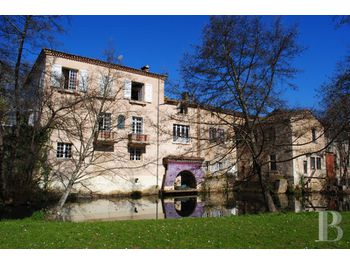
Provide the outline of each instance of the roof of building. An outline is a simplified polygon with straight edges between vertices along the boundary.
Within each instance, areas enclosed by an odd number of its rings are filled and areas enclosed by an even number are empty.
[[[199,108],[213,112],[221,113],[234,116],[241,117],[243,116],[241,112],[234,111],[227,109],[225,109],[209,105],[210,104],[204,104],[192,102],[190,102],[186,104],[188,105],[186,106],[194,108],[200,107]],[[166,104],[173,105],[177,105],[185,101],[182,100],[172,99],[165,97],[164,99],[164,103]]]
[[[104,61],[97,59],[76,55],[60,51],[44,48],[41,53],[43,53],[46,55],[51,55],[51,56],[63,58],[71,60],[83,62],[96,65],[115,69],[128,72],[142,75],[152,77],[159,78],[165,80],[167,77],[167,75],[149,72],[143,70],[125,66]]]

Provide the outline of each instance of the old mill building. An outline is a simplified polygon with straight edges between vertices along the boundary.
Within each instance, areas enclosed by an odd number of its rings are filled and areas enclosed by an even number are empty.
[[[149,66],[136,69],[112,63],[48,49],[44,49],[39,56],[29,77],[29,83],[36,84],[37,94],[42,109],[37,118],[42,125],[49,120],[55,110],[59,116],[50,136],[48,152],[48,162],[51,167],[51,187],[59,189],[69,181],[71,175],[75,175],[74,191],[82,193],[109,195],[128,194],[136,191],[148,194],[162,192],[209,190],[222,190],[231,186],[235,181],[244,180],[246,171],[245,166],[249,166],[249,160],[245,160],[242,153],[233,147],[237,142],[232,124],[239,124],[242,120],[239,114],[189,102],[186,93],[181,100],[172,100],[164,96],[165,82],[167,76],[151,72]],[[307,155],[299,155],[303,152],[301,145],[279,148],[277,144],[272,144],[270,150],[266,155],[267,164],[264,170],[274,181],[284,177],[291,186],[300,184],[301,177],[309,177],[316,189],[326,177],[326,153]],[[290,113],[281,128],[269,127],[271,140],[297,143],[311,137],[311,143],[304,145],[308,148],[322,147],[325,143],[321,128],[315,118],[310,115],[312,122],[291,122],[292,116]],[[298,137],[294,132],[307,128],[307,132]],[[300,156],[296,159],[287,159],[296,153]],[[283,163],[277,163],[281,158],[289,160]]]

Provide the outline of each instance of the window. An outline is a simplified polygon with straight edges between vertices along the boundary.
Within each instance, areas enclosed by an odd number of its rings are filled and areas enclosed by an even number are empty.
[[[187,143],[190,141],[189,138],[189,128],[191,127],[184,125],[174,124],[173,127],[173,142]]]
[[[142,134],[143,132],[143,118],[141,117],[132,117],[132,133],[135,134]]]
[[[110,131],[112,129],[111,114],[112,113],[100,113],[99,124],[99,131]]]
[[[125,116],[123,115],[119,115],[118,117],[117,124],[117,128],[120,129],[125,129]]]
[[[316,166],[317,170],[321,170],[321,157],[317,157],[316,160]]]
[[[312,132],[312,141],[315,142],[317,137],[316,134],[316,130],[314,127],[311,132]]]
[[[130,160],[141,160],[141,154],[142,152],[140,148],[130,148]]]
[[[209,128],[209,141],[212,142],[216,140],[216,128],[211,128],[213,127]]]
[[[304,160],[303,162],[304,174],[307,174],[308,172],[308,167],[307,160]]]
[[[276,171],[277,169],[276,156],[277,155],[274,154],[270,155],[270,170],[272,171]]]
[[[144,84],[136,82],[132,82],[131,87],[131,100],[140,101],[144,101],[143,94],[143,90]]]
[[[316,169],[315,158],[316,157],[310,157],[311,169],[311,170],[315,170]]]
[[[73,69],[64,68],[63,67],[62,72],[64,79],[64,89],[69,90],[76,90],[77,86],[77,75],[78,71]]]
[[[63,143],[59,142],[58,144],[57,142],[57,148],[56,157],[59,158],[71,158],[72,156],[72,144],[70,143]]]
[[[225,140],[225,131],[222,129],[217,129],[212,127],[210,128],[209,129],[209,141],[212,142],[224,142]]]

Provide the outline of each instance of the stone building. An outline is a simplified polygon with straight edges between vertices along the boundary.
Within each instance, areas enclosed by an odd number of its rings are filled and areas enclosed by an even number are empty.
[[[36,118],[43,125],[48,123],[53,113],[61,118],[55,118],[55,125],[50,136],[48,151],[48,163],[51,168],[50,183],[52,188],[59,189],[70,182],[70,175],[77,175],[73,187],[74,192],[103,195],[115,195],[139,192],[146,194],[165,192],[208,190],[220,190],[230,188],[239,175],[244,175],[243,156],[237,154],[235,146],[237,142],[233,127],[242,123],[242,119],[238,113],[192,103],[186,94],[179,100],[173,100],[165,97],[164,84],[167,76],[151,72],[148,65],[139,69],[48,49],[44,49],[39,56],[28,79],[38,88],[37,97],[40,98]],[[316,150],[323,149],[325,141],[321,124],[309,111],[276,111],[264,119],[264,130],[266,135],[264,155],[266,162],[264,172],[272,182],[284,178],[292,185],[297,186],[304,185],[313,190],[320,190],[326,175],[325,152]],[[247,166],[251,161],[245,160]]]
[[[49,121],[54,111],[59,112],[62,118],[58,118],[50,137],[48,160],[51,168],[51,186],[58,189],[69,183],[70,176],[79,170],[77,178],[74,183],[74,192],[104,195],[115,195],[136,192],[149,193],[198,190],[202,188],[221,189],[227,185],[227,181],[220,181],[220,177],[228,172],[234,175],[236,171],[236,151],[227,151],[227,145],[234,141],[233,133],[230,129],[229,122],[234,122],[240,118],[229,112],[189,103],[186,93],[181,100],[169,100],[164,95],[165,75],[152,73],[149,66],[138,69],[57,51],[44,49],[36,61],[29,79],[38,84],[40,92],[38,96],[42,98],[42,110],[38,119],[43,125]],[[58,111],[62,105],[67,105],[66,109]],[[212,181],[204,179],[210,173]]]

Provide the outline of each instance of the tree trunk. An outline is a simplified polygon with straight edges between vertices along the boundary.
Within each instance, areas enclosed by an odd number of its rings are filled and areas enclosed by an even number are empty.
[[[24,43],[26,38],[29,25],[32,16],[26,16],[26,19],[23,30],[20,35],[17,57],[15,68],[14,77],[15,84],[14,89],[14,103],[16,119],[15,130],[14,132],[15,136],[13,141],[11,154],[12,155],[9,166],[9,176],[13,178],[15,175],[14,168],[15,170],[15,162],[17,159],[17,150],[19,146],[21,113],[20,112],[20,72]],[[15,190],[19,186],[10,186]],[[16,183],[20,179],[15,179]],[[6,187],[9,188],[9,186]]]
[[[264,203],[267,211],[268,210],[270,212],[277,212],[277,210],[271,195],[269,190],[268,190],[265,177],[263,175],[261,170],[261,166],[257,161],[253,161],[254,170],[255,172],[258,176],[262,194],[263,195]]]
[[[66,202],[67,199],[69,195],[70,194],[74,184],[74,181],[70,180],[67,186],[58,203],[57,208],[59,212],[63,207]]]
[[[1,197],[4,199],[6,199],[7,193],[7,180],[4,173],[3,172],[3,161],[4,157],[3,146],[3,130],[1,124],[0,127],[0,171],[1,189]]]

